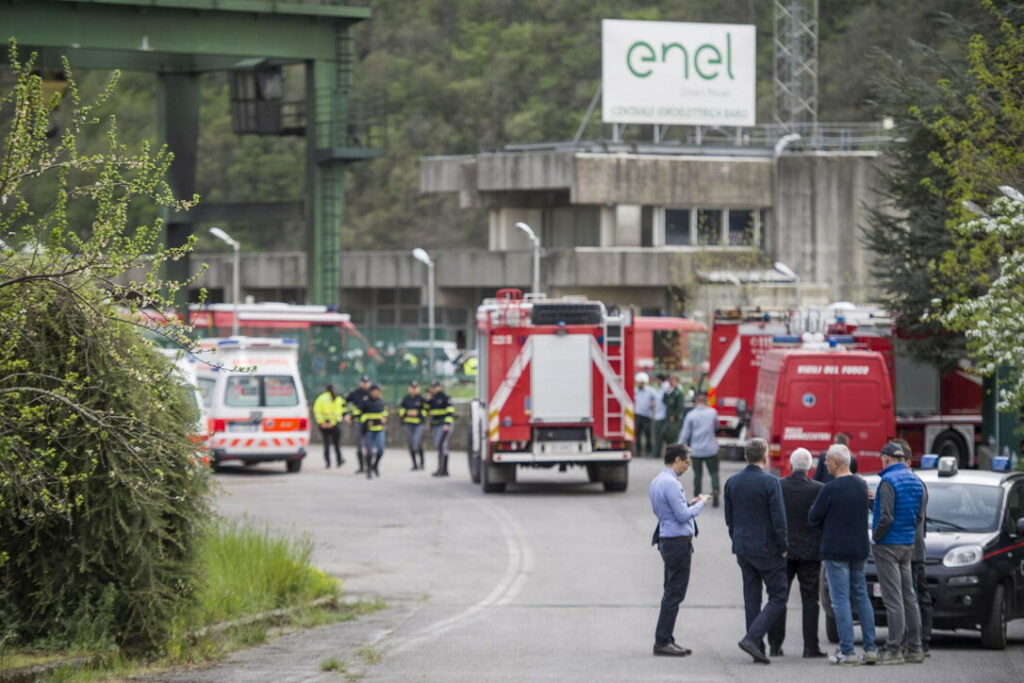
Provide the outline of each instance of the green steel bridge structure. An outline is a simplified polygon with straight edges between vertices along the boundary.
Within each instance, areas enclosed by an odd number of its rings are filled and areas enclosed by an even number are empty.
[[[306,140],[305,201],[263,205],[201,204],[187,214],[166,215],[166,244],[173,247],[184,244],[197,224],[248,215],[294,217],[297,212],[305,217],[308,260],[307,300],[314,304],[340,304],[341,230],[344,212],[344,172],[346,165],[382,155],[384,127],[380,119],[366,117],[366,107],[354,97],[355,60],[351,32],[354,25],[370,18],[370,8],[357,0],[0,0],[0,34],[17,39],[20,50],[39,52],[40,67],[59,69],[64,55],[75,68],[152,72],[158,80],[157,122],[160,139],[176,155],[169,180],[177,196],[191,196],[196,190],[195,176],[199,121],[199,76],[212,71],[231,71],[233,124],[237,133],[304,135]],[[283,65],[305,64],[304,100],[284,103],[280,79]],[[190,264],[180,261],[170,265],[169,278],[185,279]]]

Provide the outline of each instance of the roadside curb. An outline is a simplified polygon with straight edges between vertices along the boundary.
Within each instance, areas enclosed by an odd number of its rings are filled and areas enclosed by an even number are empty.
[[[358,598],[344,598],[324,597],[303,605],[266,611],[237,619],[212,625],[188,634],[189,638],[195,639],[224,632],[236,627],[249,625],[265,621],[271,622],[281,619],[301,610],[320,607],[331,606],[338,608],[359,606],[360,602]],[[77,670],[102,660],[101,654],[57,660],[4,670],[0,671],[0,683],[30,683],[63,667]]]

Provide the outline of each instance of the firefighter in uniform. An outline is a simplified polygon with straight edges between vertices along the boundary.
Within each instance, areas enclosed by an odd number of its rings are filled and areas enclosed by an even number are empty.
[[[355,441],[358,464],[357,474],[365,471],[365,447],[362,428],[360,421],[360,414],[362,407],[370,398],[370,378],[364,374],[360,379],[358,386],[344,398],[347,409],[344,422],[352,424],[352,431]]]
[[[324,446],[324,456],[326,469],[331,467],[330,448],[333,443],[336,459],[336,466],[341,467],[345,461],[341,452],[341,424],[345,411],[345,402],[343,398],[335,393],[334,385],[328,384],[325,391],[316,398],[313,405],[313,412],[314,418],[320,430]]]
[[[362,404],[359,419],[363,434],[363,440],[365,452],[365,467],[367,478],[372,478],[373,475],[380,476],[379,465],[383,455],[385,444],[385,429],[387,421],[388,410],[381,396],[382,391],[379,385],[374,384],[369,389],[369,399]]]
[[[431,475],[437,477],[448,477],[448,442],[454,420],[454,408],[449,397],[444,391],[440,382],[434,382],[429,400],[429,410],[434,440],[438,453],[438,470]]]
[[[425,469],[422,442],[426,419],[429,411],[427,399],[420,395],[418,381],[410,382],[407,396],[403,398],[398,410],[406,436],[412,462],[412,471]]]

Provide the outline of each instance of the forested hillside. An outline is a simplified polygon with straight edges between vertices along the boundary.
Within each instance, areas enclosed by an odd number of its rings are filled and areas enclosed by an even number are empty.
[[[389,147],[385,158],[352,167],[348,184],[344,244],[347,249],[405,248],[412,243],[427,246],[477,246],[487,242],[483,214],[458,209],[453,197],[421,196],[418,192],[418,158],[425,155],[471,153],[509,143],[571,139],[598,85],[600,73],[600,19],[607,18],[754,23],[758,27],[759,121],[771,120],[772,3],[768,0],[557,0],[374,0],[374,19],[358,27],[359,89],[385,91],[389,113]],[[916,40],[948,52],[962,49],[946,36],[946,12],[961,20],[983,12],[975,0],[820,0],[820,121],[872,120],[881,115],[871,106],[881,50],[900,58]],[[199,183],[201,195],[212,201],[300,199],[302,195],[302,139],[234,136],[231,132],[225,76],[216,74],[204,77]],[[111,109],[119,113],[127,140],[152,136],[154,84],[148,75],[128,74]],[[232,226],[249,248],[303,249],[300,226]],[[592,139],[608,135],[596,114],[585,134]],[[97,83],[101,75],[92,73],[88,82]]]

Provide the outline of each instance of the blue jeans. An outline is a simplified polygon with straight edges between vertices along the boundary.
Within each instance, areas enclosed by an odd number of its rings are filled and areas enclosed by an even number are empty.
[[[385,444],[384,437],[385,432],[382,430],[380,431],[367,431],[364,437],[368,455],[375,453],[383,453]]]
[[[848,562],[825,560],[824,565],[839,637],[840,651],[845,655],[854,654],[854,631],[851,604],[856,606],[858,616],[861,626],[863,646],[866,651],[876,650],[876,637],[874,612],[867,591],[865,576],[865,561]]]

